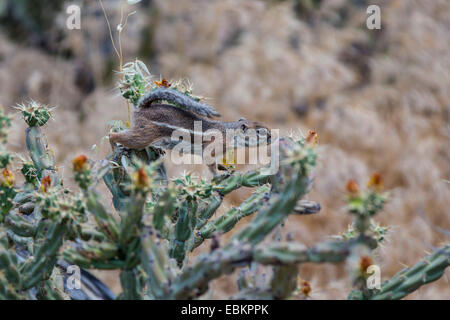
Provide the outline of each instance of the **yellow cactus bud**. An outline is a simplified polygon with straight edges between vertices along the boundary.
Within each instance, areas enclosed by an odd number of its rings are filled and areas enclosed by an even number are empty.
[[[142,167],[141,167],[134,173],[133,178],[135,186],[138,189],[144,189],[149,186],[150,180],[144,168]]]
[[[15,178],[12,172],[6,168],[5,167],[2,171],[1,181],[1,185],[9,187],[11,187],[14,185],[15,179]]]
[[[80,155],[76,157],[75,157],[72,162],[73,166],[73,170],[77,172],[81,172],[86,170],[87,168],[88,170],[87,157],[84,155]]]
[[[374,188],[375,189],[379,191],[382,187],[382,183],[383,185],[381,174],[377,173],[374,173],[371,177],[368,183],[368,187]]]
[[[298,287],[299,292],[300,292],[306,297],[308,297],[312,291],[310,283],[308,281],[301,279],[303,278],[298,277],[297,281]]]
[[[41,183],[41,191],[46,192],[49,190],[52,181],[50,176],[46,176],[42,178]]]
[[[165,79],[167,78],[162,78],[162,80],[160,81],[154,81],[155,84],[159,87],[164,87],[168,88],[172,85]]]

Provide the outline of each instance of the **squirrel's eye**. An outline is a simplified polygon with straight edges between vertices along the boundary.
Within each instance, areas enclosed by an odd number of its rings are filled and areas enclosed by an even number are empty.
[[[241,130],[244,132],[246,132],[248,128],[249,127],[245,124],[242,124],[241,126]]]
[[[261,129],[257,129],[257,131],[258,135],[263,136],[267,135],[267,130],[263,128],[259,128]]]

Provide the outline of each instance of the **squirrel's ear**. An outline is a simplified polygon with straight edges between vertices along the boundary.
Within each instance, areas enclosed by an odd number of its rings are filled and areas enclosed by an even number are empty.
[[[246,119],[244,118],[240,118],[239,121],[246,121]]]

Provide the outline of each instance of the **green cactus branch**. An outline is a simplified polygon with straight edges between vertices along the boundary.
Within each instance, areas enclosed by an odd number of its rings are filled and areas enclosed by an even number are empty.
[[[49,278],[56,263],[58,256],[58,252],[63,243],[63,239],[66,226],[58,222],[53,222],[44,221],[43,224],[40,228],[45,235],[41,242],[35,243],[33,259],[24,263],[21,273],[25,275],[23,282],[23,289],[27,289],[32,287],[41,281]]]
[[[37,231],[37,226],[31,222],[20,215],[16,213],[14,214],[9,214],[5,219],[5,225],[15,234],[22,237],[34,237]]]
[[[21,295],[19,291],[22,285],[22,278],[20,272],[18,268],[18,261],[17,257],[14,252],[9,249],[8,239],[4,230],[0,229],[0,270],[4,272],[0,272],[0,299],[20,299]]]
[[[436,250],[431,254],[417,263],[413,266],[400,271],[389,280],[383,283],[380,290],[369,298],[373,300],[398,300],[417,290],[422,286],[437,280],[442,277],[446,269],[450,264],[450,245],[448,245]]]
[[[279,193],[273,194],[267,205],[263,207],[253,221],[232,238],[244,242],[254,244],[258,243],[293,211],[299,198],[305,194],[308,189],[310,182],[309,178],[305,176],[294,176]]]
[[[297,287],[297,279],[299,271],[299,266],[295,263],[282,266],[273,266],[273,274],[270,285],[271,298],[277,300],[285,299],[289,298]]]
[[[175,290],[171,296],[176,299],[182,299],[193,298],[203,291],[198,288],[204,288],[211,281],[224,274],[228,274],[234,271],[236,268],[246,266],[252,262],[256,262],[265,265],[285,266],[286,267],[308,262],[321,263],[338,263],[344,261],[349,254],[353,242],[344,243],[340,242],[328,242],[319,244],[311,248],[305,246],[297,243],[284,243],[268,244],[264,243],[257,246],[252,245],[248,243],[241,243],[237,241],[231,241],[231,243],[219,250],[200,256],[196,261],[193,266],[186,268],[173,283]]]
[[[244,187],[255,187],[263,185],[270,182],[272,176],[263,173],[263,170],[255,170],[244,173],[235,172],[230,177],[225,177],[222,181],[218,181],[214,189],[221,193],[219,194],[225,195],[239,188]]]
[[[150,297],[157,299],[163,299],[169,296],[170,292],[171,283],[175,277],[178,270],[176,262],[168,256],[168,245],[165,240],[158,237],[151,228],[147,228],[142,235],[142,260],[143,266],[148,276],[147,295]]]
[[[268,196],[269,188],[268,186],[263,186],[256,191],[238,207],[235,207],[229,210],[224,214],[215,220],[208,223],[200,228],[196,233],[192,249],[198,247],[204,240],[212,237],[216,233],[225,233],[229,231],[243,218],[252,214],[257,211],[263,206],[264,202],[263,200]],[[216,203],[213,203],[213,207],[217,209]]]

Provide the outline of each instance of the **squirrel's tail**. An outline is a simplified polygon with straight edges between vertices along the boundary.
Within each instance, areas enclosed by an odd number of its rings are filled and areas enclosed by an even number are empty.
[[[193,99],[187,95],[180,92],[174,89],[168,88],[159,87],[151,90],[141,98],[138,104],[138,108],[143,108],[150,107],[152,102],[157,101],[164,100],[174,104],[182,108],[197,114],[211,118],[211,117],[220,115],[213,107],[206,104],[201,103]]]

